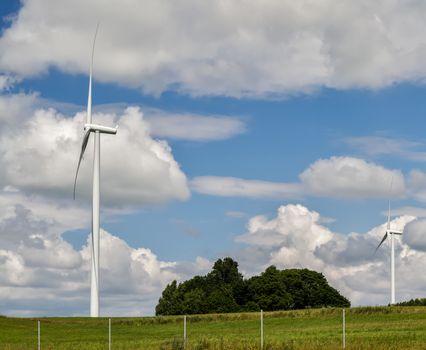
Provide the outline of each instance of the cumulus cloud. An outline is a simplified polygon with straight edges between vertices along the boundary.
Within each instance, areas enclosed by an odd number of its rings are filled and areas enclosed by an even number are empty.
[[[144,116],[144,119],[148,125],[150,135],[156,138],[171,140],[180,140],[196,142],[203,142],[223,140],[231,138],[247,131],[247,122],[241,117],[222,115],[206,115],[197,113],[175,112],[149,107],[145,105],[138,105]],[[101,114],[112,114],[121,115],[128,106],[126,103],[111,103],[109,104],[102,104],[94,106],[93,110]],[[81,106],[51,101],[45,101],[44,105],[48,104],[65,114],[74,114],[81,110]]]
[[[318,159],[299,175],[300,183],[284,183],[255,180],[249,180],[231,177],[209,176],[201,176],[193,178],[191,182],[191,188],[200,193],[219,196],[233,196],[257,198],[272,198],[289,199],[300,198],[304,196],[319,196],[339,198],[387,198],[391,195],[398,197],[405,195],[406,191],[404,177],[400,171],[388,169],[376,164],[359,158],[347,157],[333,157],[326,159]]]
[[[30,0],[24,2],[16,17],[0,39],[0,70],[15,73],[21,76],[31,76],[46,72],[52,66],[69,73],[87,73],[90,46],[96,18],[102,23],[98,39],[95,72],[97,79],[139,88],[157,94],[169,88],[195,95],[272,96],[298,92],[308,92],[318,87],[345,88],[362,87],[375,89],[406,81],[423,81],[426,71],[424,65],[426,39],[417,34],[425,31],[424,18],[426,7],[422,2],[359,1],[348,3],[331,0],[316,3],[273,0],[260,3],[235,1],[215,2],[190,1],[183,4],[172,1],[155,2],[134,0],[123,3],[117,0],[110,1],[107,7],[102,0],[81,1],[66,1]]]
[[[78,217],[82,210],[77,207],[64,209],[57,201],[47,202],[42,198],[28,197],[21,193],[8,190],[0,192],[0,307],[3,313],[10,315],[32,316],[37,315],[87,315],[89,308],[90,239],[79,249],[75,248],[62,238],[61,232],[82,226],[69,218],[61,215],[60,211],[74,214],[68,216]],[[374,250],[385,230],[385,223],[365,233],[339,234],[323,225],[320,214],[301,205],[280,206],[275,217],[257,216],[249,220],[246,233],[237,237],[236,242],[245,245],[234,254],[246,276],[259,272],[272,263],[280,268],[305,267],[323,272],[332,284],[350,298],[354,304],[384,304],[388,303],[389,256],[386,242],[375,256]],[[195,261],[161,261],[152,250],[144,247],[130,247],[123,239],[101,229],[101,311],[103,315],[150,315],[164,286],[174,279],[181,281],[198,274],[204,274],[211,268],[212,262],[199,256]],[[390,227],[404,231],[401,241],[397,238],[397,294],[398,300],[421,296],[426,286],[426,281],[420,278],[421,268],[426,261],[426,246],[422,234],[426,226],[412,217],[404,216],[392,220]],[[82,216],[86,226],[89,218]]]
[[[426,202],[426,192],[425,188],[426,182],[426,173],[423,172],[419,170],[412,170],[409,175],[408,180],[408,182],[409,192],[412,197],[421,202]]]
[[[11,195],[0,192],[0,207],[2,215],[0,222],[0,307],[2,314],[27,316],[36,315],[87,315],[89,310],[90,262],[90,238],[82,248],[77,249],[63,239],[61,232],[79,227],[80,223],[57,214],[60,210],[65,211],[69,217],[83,210],[76,208],[65,208],[56,202],[48,202],[40,198],[36,199],[15,193]],[[196,274],[204,273],[212,266],[209,261],[200,257],[192,262],[161,261],[150,249],[142,247],[134,248],[117,236],[101,229],[100,251],[101,285],[101,313],[105,315],[144,315],[151,314],[164,286],[175,278],[180,281]]]
[[[31,314],[50,313],[56,315],[70,314],[71,309],[74,314],[84,315],[88,313],[88,307],[90,279],[90,239],[81,250],[77,250],[58,236],[55,240],[42,239],[42,246],[37,248],[21,246],[16,249],[0,249],[0,289],[2,314],[20,314],[21,309],[27,315]],[[182,263],[162,261],[148,248],[131,248],[125,241],[101,229],[100,269],[101,299],[101,313],[111,315],[151,315],[164,287],[174,279],[181,281],[190,274],[205,273],[208,265],[202,257],[193,262]],[[54,298],[57,309],[46,309],[44,304]],[[62,303],[69,304],[70,310],[63,310]],[[19,311],[11,309],[11,304],[20,307]],[[20,287],[25,287],[28,292],[24,294]],[[102,307],[108,305],[106,310]]]
[[[0,92],[4,92],[10,90],[17,80],[13,77],[9,75],[4,74],[0,74]]]
[[[375,252],[376,248],[386,231],[386,224],[374,228],[366,233],[356,233],[352,232],[346,235],[334,233],[333,239],[319,246],[315,250],[315,255],[320,258],[328,264],[339,266],[353,267],[358,265],[367,264],[378,259],[386,259],[388,251],[385,249],[381,249]],[[401,216],[391,221],[391,229],[400,230],[408,223],[416,218],[412,216]]]
[[[276,219],[269,220],[264,216],[257,216],[251,219],[248,224],[248,233],[237,237],[235,241],[245,243],[254,246],[270,247],[270,262],[273,264],[283,265],[284,264],[288,267],[303,267],[302,263],[312,268],[321,269],[322,263],[312,254],[312,250],[317,246],[330,240],[332,236],[331,232],[323,226],[317,224],[319,217],[318,212],[312,212],[301,205],[288,205],[279,207]],[[303,232],[303,234],[296,234],[299,232]]]
[[[5,129],[11,128],[21,123],[34,113],[35,109],[37,109],[37,105],[39,100],[37,93],[27,94],[20,93],[18,94],[4,94],[0,95],[0,119],[1,123],[0,130],[4,132]]]
[[[394,216],[403,216],[405,215],[410,216],[414,216],[418,218],[421,218],[426,217],[426,208],[415,207],[409,206],[405,206],[399,208],[391,209],[391,215]],[[381,213],[385,216],[389,215],[388,214],[388,211]]]
[[[0,129],[0,151],[2,155],[0,173],[0,185],[15,187],[24,192],[51,196],[71,198],[76,165],[82,139],[82,127],[85,117],[84,113],[77,113],[71,117],[62,115],[53,109],[31,109],[36,103],[37,97],[33,95],[0,96],[0,118],[7,121]],[[167,201],[175,199],[184,200],[190,197],[185,175],[176,161],[167,142],[153,139],[149,133],[149,128],[140,110],[135,107],[129,107],[121,115],[101,113],[95,114],[93,118],[98,123],[121,126],[116,136],[103,135],[101,139],[102,172],[101,179],[103,201],[111,206],[143,206]],[[89,144],[78,180],[77,197],[89,198],[91,191],[91,178],[92,140]],[[15,107],[8,110],[9,105]]]
[[[257,180],[248,180],[231,177],[207,176],[200,176],[192,179],[191,184],[192,189],[200,193],[221,196],[234,196],[256,198],[262,197],[267,198],[299,198],[301,190],[298,184],[277,183]]]
[[[425,148],[423,143],[404,139],[375,136],[363,136],[359,137],[351,137],[344,140],[345,143],[359,150],[364,154],[371,156],[376,156],[391,155],[414,161],[423,162],[426,160],[426,152],[420,150]]]
[[[379,197],[400,196],[404,195],[405,189],[404,178],[401,172],[397,170],[390,170],[362,159],[349,157],[332,157],[328,159],[321,159],[315,162],[299,176],[302,182],[307,188],[307,191],[315,195],[328,196],[342,198],[349,197],[370,198]]]
[[[181,114],[167,113],[154,109],[145,110],[147,114],[146,119],[150,126],[151,134],[157,137],[171,139],[197,141],[208,141],[228,139],[234,136],[246,132],[246,125],[240,120],[236,118],[220,116],[204,116],[192,114]]]
[[[229,211],[225,212],[225,214],[226,216],[231,218],[240,219],[245,217],[248,215],[244,212],[238,211]]]
[[[386,229],[386,223],[372,229],[365,233],[351,233],[345,234],[334,232],[321,224],[321,218],[320,214],[301,205],[287,205],[279,207],[276,216],[271,219],[264,216],[256,216],[249,220],[246,233],[236,237],[236,241],[247,246],[236,253],[246,274],[258,273],[269,265],[273,264],[280,268],[308,268],[323,272],[329,281],[352,301],[354,305],[364,305],[387,304],[389,299],[388,293],[389,287],[389,260],[388,241],[375,255],[374,252]],[[415,226],[415,217],[409,216],[401,216],[391,221],[391,228],[403,230],[403,240],[396,239],[397,265],[397,292],[399,300],[422,296],[422,289],[426,284],[426,280],[417,278],[422,275],[422,264],[426,259],[426,253],[413,250],[410,239],[412,235],[409,231],[411,226],[416,235],[426,227],[423,223],[420,227]]]
[[[408,224],[404,232],[403,241],[412,248],[422,252],[426,252],[426,219],[418,219]]]

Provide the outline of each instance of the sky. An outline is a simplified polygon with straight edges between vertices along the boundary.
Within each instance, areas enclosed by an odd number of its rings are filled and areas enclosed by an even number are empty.
[[[19,316],[89,315],[92,142],[89,146],[78,178],[76,201],[72,194],[86,111],[90,54],[96,23],[100,23],[94,59],[93,122],[120,127],[116,136],[101,136],[101,316],[152,315],[163,288],[174,279],[180,281],[208,272],[216,259],[229,256],[237,260],[245,278],[259,273],[272,264],[280,268],[309,268],[323,273],[329,282],[356,305],[387,305],[390,297],[390,249],[387,241],[375,255],[374,251],[386,231],[388,200],[391,204],[391,228],[404,231],[396,243],[396,301],[425,296],[426,282],[423,271],[426,261],[426,144],[424,136],[426,105],[426,51],[425,26],[426,4],[419,1],[310,1],[270,0],[259,2],[228,0],[212,2],[161,0],[93,1],[3,0],[0,6],[0,314]]]

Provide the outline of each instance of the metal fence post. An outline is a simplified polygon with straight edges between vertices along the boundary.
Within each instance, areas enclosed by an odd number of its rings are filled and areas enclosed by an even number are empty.
[[[42,349],[41,348],[40,343],[40,320],[38,320],[38,350]]]
[[[261,330],[260,328],[261,342],[261,349],[263,350],[264,344],[264,336],[263,319],[263,311],[261,308],[260,316],[261,326],[260,324]]]
[[[109,350],[111,350],[111,318],[109,318],[109,339],[108,337],[109,341]]]
[[[186,330],[187,322],[186,323],[187,319],[186,315],[184,315],[184,328],[183,332],[184,331],[183,335],[184,343],[184,348],[186,348],[187,332]]]
[[[346,326],[345,313],[345,309],[343,309],[342,312],[342,334],[343,348],[346,348]]]

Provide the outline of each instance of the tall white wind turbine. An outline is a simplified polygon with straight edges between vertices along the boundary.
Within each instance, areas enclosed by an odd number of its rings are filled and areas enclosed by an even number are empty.
[[[100,223],[100,134],[116,134],[118,126],[114,128],[95,124],[92,124],[92,75],[95,44],[99,23],[96,28],[92,49],[90,68],[87,111],[87,121],[84,127],[84,131],[82,144],[76,172],[74,184],[74,198],[75,200],[76,185],[78,173],[89,139],[91,133],[94,133],[94,149],[93,172],[92,212],[91,268],[91,290],[90,317],[99,317],[99,277]]]
[[[375,253],[387,238],[389,235],[391,244],[390,246],[391,250],[391,281],[390,286],[391,290],[390,293],[391,299],[390,303],[391,305],[395,304],[395,248],[394,235],[402,235],[402,231],[391,229],[390,223],[391,202],[389,198],[388,207],[388,215],[387,226],[386,231],[381,241],[377,247]],[[392,189],[393,178],[391,181],[390,193]]]

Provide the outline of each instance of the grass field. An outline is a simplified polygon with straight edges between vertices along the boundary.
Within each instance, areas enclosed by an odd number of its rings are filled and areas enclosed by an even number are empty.
[[[346,309],[346,349],[426,349],[426,307],[371,307]],[[308,310],[264,313],[264,321],[265,349],[342,349],[342,309],[313,309]],[[187,316],[187,340],[186,349],[260,349],[260,330],[259,313],[229,314]],[[183,317],[112,318],[112,350],[127,349],[183,349]],[[41,318],[41,348],[54,350],[89,349],[108,349],[108,318],[95,319],[85,318]],[[37,319],[0,317],[0,349],[37,349]]]

